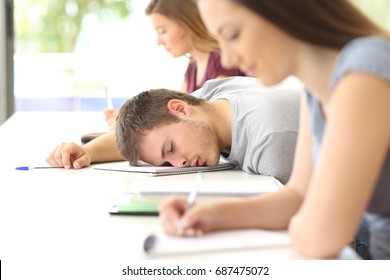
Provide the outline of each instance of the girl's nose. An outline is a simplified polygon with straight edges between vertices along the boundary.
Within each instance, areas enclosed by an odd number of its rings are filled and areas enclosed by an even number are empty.
[[[233,52],[229,51],[228,51],[226,47],[222,48],[221,49],[221,64],[224,68],[229,69],[231,69],[239,66],[235,60],[236,57]]]

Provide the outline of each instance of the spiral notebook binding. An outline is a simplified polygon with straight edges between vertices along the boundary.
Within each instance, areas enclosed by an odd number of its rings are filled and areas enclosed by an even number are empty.
[[[208,166],[188,167],[182,167],[180,168],[176,167],[158,170],[149,173],[153,176],[177,175],[182,174],[187,174],[201,172],[206,172],[219,171],[232,169],[236,168],[236,165],[231,163],[222,163],[215,166]]]

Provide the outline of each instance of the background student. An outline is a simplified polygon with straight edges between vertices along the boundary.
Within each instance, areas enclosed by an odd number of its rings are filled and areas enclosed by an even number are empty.
[[[178,234],[176,225],[182,224],[187,232],[206,232],[236,228],[288,229],[294,247],[300,252],[314,258],[326,258],[334,256],[353,239],[364,212],[370,233],[370,255],[376,259],[390,259],[390,157],[389,153],[390,129],[390,35],[370,21],[348,1],[306,0],[295,1],[283,0],[276,1],[198,0],[198,7],[205,24],[220,43],[223,63],[226,67],[239,67],[247,73],[256,77],[266,86],[278,84],[290,75],[298,77],[306,86],[306,93],[301,103],[298,141],[292,175],[285,188],[277,192],[247,200],[215,203],[206,206],[196,205],[185,212],[185,201],[178,198],[168,199],[160,208],[161,225],[168,234]]]
[[[77,169],[95,162],[126,160],[135,165],[140,160],[157,165],[168,163],[176,167],[208,165],[212,166],[217,164],[221,155],[247,172],[273,176],[285,183],[289,178],[293,161],[298,127],[299,105],[299,96],[302,92],[302,88],[281,86],[270,89],[261,88],[255,78],[245,77],[232,77],[228,78],[210,80],[200,89],[191,95],[166,89],[158,89],[143,92],[129,100],[123,105],[118,116],[116,132],[104,135],[82,146],[72,143],[61,144],[52,151],[47,159],[48,163],[54,166],[72,167]]]
[[[241,76],[244,74],[237,69],[225,69],[220,62],[220,56],[218,43],[208,32],[202,21],[195,3],[191,0],[151,0],[145,11],[149,17],[157,35],[157,44],[164,46],[165,50],[171,54],[174,58],[182,56],[189,56],[189,63],[184,76],[184,81],[180,88],[180,91],[191,93],[203,86],[206,81],[210,79],[231,76]],[[106,121],[111,130],[114,128],[116,116],[119,110],[106,108],[104,111]]]

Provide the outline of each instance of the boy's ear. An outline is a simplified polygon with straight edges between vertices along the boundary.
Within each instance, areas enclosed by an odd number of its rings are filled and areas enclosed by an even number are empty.
[[[167,106],[168,110],[172,113],[179,116],[181,115],[184,116],[189,116],[191,113],[191,109],[190,105],[183,101],[178,99],[170,99],[172,100],[168,101]]]

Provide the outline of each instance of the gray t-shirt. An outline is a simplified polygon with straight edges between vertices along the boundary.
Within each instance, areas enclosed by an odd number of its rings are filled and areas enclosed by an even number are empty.
[[[339,80],[349,72],[359,72],[372,74],[390,82],[390,41],[377,37],[364,37],[352,41],[343,49],[337,61],[332,83],[332,89],[336,86]],[[370,232],[370,253],[373,258],[382,259],[390,259],[390,152],[388,151],[386,159],[383,166],[382,171],[375,190],[367,210],[366,219]],[[315,161],[319,154],[325,126],[325,120],[321,110],[321,105],[317,99],[307,92],[306,97],[310,114],[311,132],[313,136],[313,157]],[[372,92],[374,99],[376,92]]]
[[[232,108],[232,144],[226,160],[234,163],[247,172],[273,176],[284,183],[290,178],[292,168],[299,124],[299,104],[300,94],[304,90],[300,87],[288,87],[282,85],[270,88],[262,88],[254,77],[232,77],[210,80],[200,89],[192,94],[208,100],[224,99],[229,100]]]

